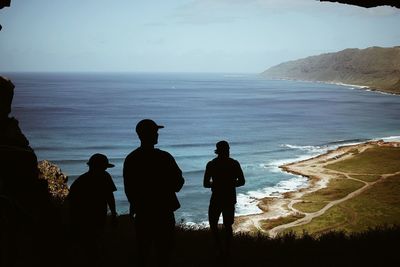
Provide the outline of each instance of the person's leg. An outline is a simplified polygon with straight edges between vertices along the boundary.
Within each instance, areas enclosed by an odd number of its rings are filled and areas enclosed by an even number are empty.
[[[217,247],[218,251],[218,253],[221,253],[222,251],[221,243],[218,230],[218,221],[221,214],[221,210],[219,204],[212,200],[211,199],[208,212],[209,218],[210,229]]]
[[[223,209],[222,214],[223,212],[223,222],[225,230],[225,234],[226,246],[227,253],[229,253],[233,236],[233,230],[232,226],[234,221],[234,217],[235,207],[234,205],[226,205]]]
[[[157,220],[155,241],[155,250],[156,256],[157,266],[170,266],[171,256],[173,249],[174,245],[175,223],[175,218],[173,212],[171,212],[161,216]]]
[[[137,252],[137,262],[138,266],[146,266],[146,255],[147,255],[150,248],[151,241],[152,232],[148,232],[154,230],[149,228],[148,224],[147,226],[147,221],[143,216],[137,215],[136,214],[135,221],[135,228]]]

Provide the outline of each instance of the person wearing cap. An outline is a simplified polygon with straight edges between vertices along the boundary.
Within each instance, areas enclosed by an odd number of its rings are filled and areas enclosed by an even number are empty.
[[[113,221],[117,217],[115,201],[113,192],[117,190],[111,176],[105,169],[114,167],[114,165],[109,163],[108,159],[105,155],[97,153],[91,156],[87,164],[90,170],[80,176],[72,183],[68,197],[68,201],[70,210],[70,219],[72,234],[80,241],[96,241],[100,238],[105,226],[107,214],[107,206],[110,209]]]
[[[184,183],[184,179],[181,171],[172,155],[165,151],[155,148],[155,146],[158,142],[158,130],[165,127],[156,124],[153,120],[145,119],[139,122],[136,126],[136,132],[141,142],[140,146],[129,154],[124,161],[123,173],[125,192],[130,204],[130,212],[134,219],[138,244],[138,257],[139,265],[145,265],[145,255],[149,253],[155,256],[155,260],[158,266],[168,266],[173,242],[175,223],[174,212],[181,206],[175,193],[180,191]]]
[[[230,158],[230,147],[228,141],[219,141],[216,145],[216,151],[217,157],[207,163],[203,183],[204,188],[211,188],[212,193],[208,212],[210,228],[218,247],[219,253],[223,252],[222,246],[218,231],[218,223],[221,213],[223,217],[223,223],[225,231],[225,244],[226,252],[229,253],[230,245],[233,234],[232,227],[234,220],[235,205],[237,201],[236,194],[236,187],[243,186],[245,182],[244,174],[238,161]]]

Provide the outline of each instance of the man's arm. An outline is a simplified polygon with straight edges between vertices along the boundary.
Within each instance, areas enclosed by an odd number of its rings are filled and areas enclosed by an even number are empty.
[[[114,219],[116,217],[117,213],[116,214],[116,209],[115,200],[113,192],[116,191],[117,191],[117,189],[110,174],[107,172],[105,172],[104,189],[106,193],[106,200],[107,204],[110,209],[111,213]]]
[[[108,205],[108,206],[110,209],[112,216],[112,217],[116,217],[117,214],[116,209],[115,200],[113,192],[109,192],[111,193],[108,193],[106,197],[106,201]]]
[[[204,174],[203,185],[206,188],[211,188],[212,186],[211,178],[212,178],[210,171],[210,164],[209,162],[206,166],[206,169]]]
[[[132,189],[131,178],[130,180],[131,173],[129,165],[127,162],[127,160],[124,161],[123,170],[123,174],[124,188],[125,194],[130,204],[130,215],[134,216],[133,215],[135,214],[135,210],[133,206],[133,202]]]
[[[185,181],[182,175],[182,172],[172,155],[167,152],[166,153],[166,154],[169,158],[169,169],[168,167],[171,176],[173,179],[173,188],[174,192],[179,192],[183,186]]]
[[[239,162],[237,162],[237,172],[236,187],[239,187],[245,185],[245,180],[244,175]]]

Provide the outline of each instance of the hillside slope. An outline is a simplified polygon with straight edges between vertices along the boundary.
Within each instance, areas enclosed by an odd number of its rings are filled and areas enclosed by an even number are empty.
[[[391,93],[400,94],[400,46],[390,48],[374,47],[363,49],[346,49],[340,52],[323,54],[302,59],[286,62],[272,67],[262,73],[262,76],[273,79],[284,79],[297,80],[316,81],[351,84],[370,87],[370,89],[382,91]]]

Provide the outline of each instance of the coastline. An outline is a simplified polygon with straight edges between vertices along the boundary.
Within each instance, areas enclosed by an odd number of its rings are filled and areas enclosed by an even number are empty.
[[[263,222],[268,221],[274,221],[290,216],[299,217],[300,212],[293,207],[294,204],[302,201],[300,197],[327,187],[330,180],[338,177],[338,173],[325,168],[326,165],[349,159],[371,147],[380,146],[400,147],[400,140],[391,141],[377,140],[373,140],[362,143],[341,146],[333,150],[329,150],[325,153],[307,159],[289,163],[279,166],[281,170],[289,173],[307,178],[309,182],[308,186],[299,190],[285,193],[280,197],[266,197],[258,199],[258,206],[263,213],[250,215],[240,216],[236,217],[234,228],[234,232],[253,232],[262,233],[274,236],[278,233],[274,228],[283,228],[282,224],[278,224],[270,229],[265,230],[262,226]],[[301,218],[295,221],[301,221]],[[301,224],[309,223],[307,222]]]
[[[397,93],[389,92],[379,88],[374,88],[369,86],[363,85],[351,84],[340,82],[329,81],[313,80],[290,79],[287,78],[268,78],[266,79],[275,80],[294,81],[306,82],[315,83],[331,84],[336,85],[347,87],[352,87],[349,89],[359,89],[371,92],[373,92],[387,95],[400,96],[400,93]]]

